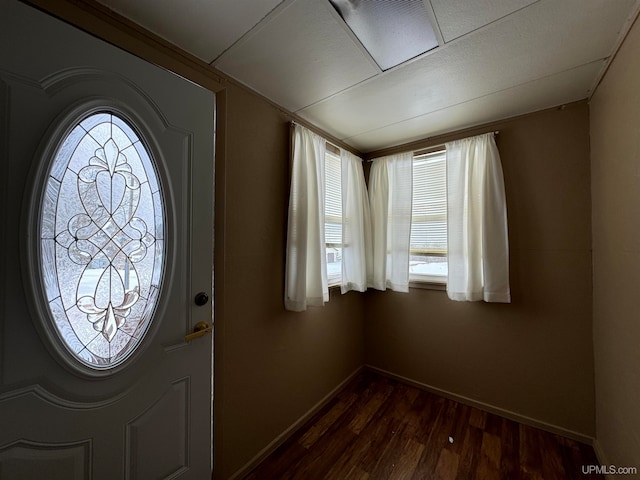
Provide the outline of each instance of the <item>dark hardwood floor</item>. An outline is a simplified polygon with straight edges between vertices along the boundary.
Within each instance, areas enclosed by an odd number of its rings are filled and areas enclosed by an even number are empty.
[[[245,477],[246,480],[293,479],[315,480],[320,479],[350,480],[355,479],[443,479],[534,480],[602,479],[601,475],[583,475],[582,466],[598,464],[592,447],[488,413],[404,384],[370,371],[363,371],[310,421]]]

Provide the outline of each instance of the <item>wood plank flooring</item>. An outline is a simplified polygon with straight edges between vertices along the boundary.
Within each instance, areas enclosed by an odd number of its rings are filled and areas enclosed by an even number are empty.
[[[311,420],[244,478],[248,480],[292,479],[309,480],[440,479],[501,480],[541,480],[602,479],[602,475],[583,475],[581,466],[598,464],[593,449],[589,446],[485,412],[404,384],[370,371],[363,371]]]

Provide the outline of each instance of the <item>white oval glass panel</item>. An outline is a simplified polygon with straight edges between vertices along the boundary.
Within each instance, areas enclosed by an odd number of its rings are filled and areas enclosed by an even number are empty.
[[[45,191],[40,217],[40,237],[41,269],[48,306],[60,341],[72,356],[84,365],[93,369],[106,370],[121,364],[136,350],[150,325],[158,298],[165,256],[164,239],[165,226],[163,197],[152,157],[139,136],[128,122],[113,112],[92,113],[78,123],[60,143],[46,180]]]

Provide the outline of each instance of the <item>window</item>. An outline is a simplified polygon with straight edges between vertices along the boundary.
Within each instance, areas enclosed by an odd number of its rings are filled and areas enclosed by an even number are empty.
[[[412,220],[410,240],[410,259],[409,272],[411,281],[418,281],[440,283],[447,283],[447,201],[446,178],[446,158],[444,149],[439,151],[414,155],[413,162],[412,193]]]
[[[62,139],[51,163],[40,214],[40,237],[41,271],[46,298],[55,329],[61,343],[73,358],[91,369],[102,370],[113,368],[126,360],[140,343],[149,327],[156,306],[163,271],[165,227],[163,197],[151,155],[133,126],[113,112],[100,112],[87,115]]]
[[[329,286],[340,286],[341,294],[353,290],[363,292],[367,287],[367,267],[371,260],[367,254],[371,247],[369,205],[361,157],[331,145],[322,137],[295,123],[292,126],[292,168],[287,237],[284,308],[291,311],[304,311],[309,306],[321,306],[329,301]]]
[[[329,286],[340,284],[342,275],[342,207],[341,162],[340,153],[338,149],[327,143],[325,157],[325,237],[327,272],[327,281]]]

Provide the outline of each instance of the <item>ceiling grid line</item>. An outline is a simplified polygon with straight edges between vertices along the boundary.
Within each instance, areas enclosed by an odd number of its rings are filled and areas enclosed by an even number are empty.
[[[215,64],[219,58],[223,56],[226,52],[234,48],[238,43],[242,42],[244,38],[252,33],[258,26],[264,22],[268,21],[271,15],[277,15],[276,10],[277,12],[280,8],[284,9],[286,8],[285,4],[290,3],[296,0],[283,0],[260,19],[253,26],[226,48],[212,60],[207,63],[211,66],[215,68]]]
[[[344,21],[336,10],[329,5],[331,4],[327,1],[322,3],[327,7],[327,11],[332,15],[337,24],[341,26],[345,33],[350,37],[352,41],[359,49],[362,53],[369,61],[372,67],[376,69],[378,75],[384,72],[376,62],[370,53],[359,40],[354,33]]]
[[[495,24],[505,20],[510,16],[519,14],[520,12],[529,8],[541,2],[548,1],[555,1],[553,0],[534,0],[534,1],[514,10],[487,23],[485,23],[478,27],[470,30],[445,42],[447,44],[454,42],[469,35],[472,35],[478,31],[485,29],[490,28]]]
[[[412,64],[423,60],[430,55],[443,54],[447,48],[451,48],[460,42],[465,41],[471,36],[479,34],[488,29],[492,26],[506,20],[513,15],[517,14],[526,9],[545,0],[535,0],[530,4],[501,17],[491,22],[455,38],[449,41],[444,40],[442,45],[434,49],[430,50],[399,65],[390,69],[382,71],[379,75],[373,76],[333,94],[301,108],[296,111],[296,114],[308,108],[314,107],[350,91],[350,90],[365,85],[370,81],[374,81],[387,75],[393,74],[398,70],[409,67]],[[434,11],[434,17],[438,23],[437,16]],[[436,31],[440,32],[439,24]]]
[[[540,77],[512,86],[493,92],[466,100],[460,102],[456,104],[448,105],[445,107],[431,111],[425,114],[417,115],[413,117],[409,117],[400,121],[388,124],[383,127],[361,132],[350,137],[339,138],[342,141],[348,143],[347,141],[351,138],[376,132],[389,126],[398,125],[404,122],[418,119],[437,112],[446,110],[452,107],[456,107],[500,93],[516,89],[520,87],[535,83],[539,81],[557,76],[583,67],[586,65],[603,63],[606,59],[600,59],[587,63],[589,64],[581,64],[564,70]],[[547,105],[545,108],[552,108],[561,104]],[[462,125],[462,128],[468,128],[475,125]],[[503,118],[496,118],[495,121],[503,120],[508,117]],[[529,113],[531,112],[523,112],[523,114]],[[390,145],[391,148],[396,145]]]
[[[431,0],[423,0],[423,2],[433,23],[434,31],[438,40],[439,47],[443,47],[446,43],[439,22],[432,4]]]

